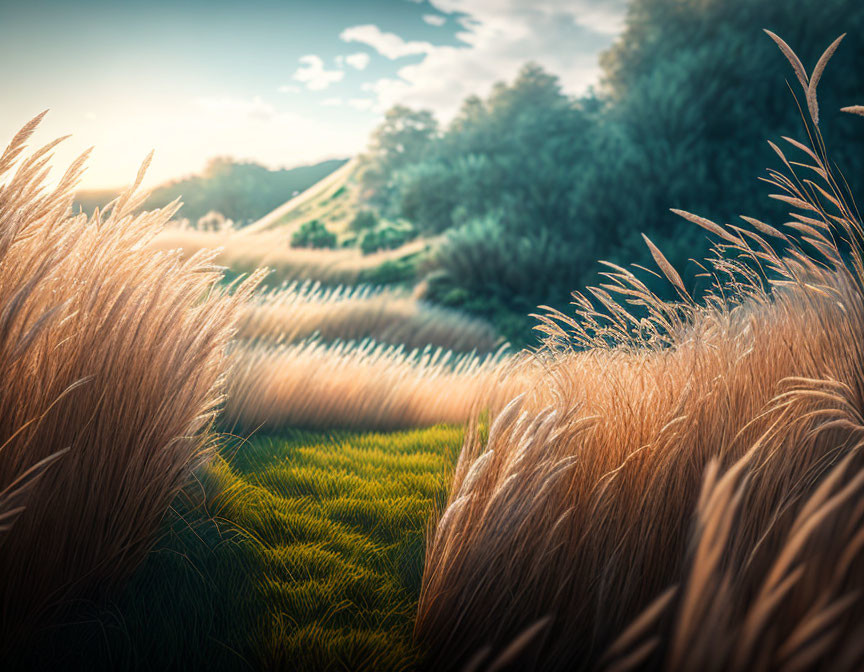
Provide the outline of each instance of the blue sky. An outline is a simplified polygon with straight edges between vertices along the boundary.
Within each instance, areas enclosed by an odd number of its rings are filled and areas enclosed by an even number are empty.
[[[147,181],[151,184],[200,170],[207,158],[221,154],[259,161],[272,167],[296,165],[359,152],[385,109],[396,103],[433,109],[445,122],[468,93],[486,93],[495,81],[512,78],[522,63],[533,59],[561,77],[566,89],[576,94],[597,80],[597,56],[620,31],[624,0],[411,0],[221,1],[128,1],[0,0],[0,86],[4,92],[0,115],[0,144],[40,110],[51,108],[36,141],[73,133],[57,154],[58,162],[67,162],[88,146],[95,146],[84,187],[118,186],[129,182],[150,148],[157,152]]]

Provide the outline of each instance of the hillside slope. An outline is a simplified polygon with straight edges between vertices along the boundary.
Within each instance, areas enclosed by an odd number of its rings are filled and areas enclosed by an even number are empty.
[[[338,233],[344,231],[356,211],[359,192],[357,177],[358,167],[358,160],[354,158],[298,195],[292,198],[244,229],[244,232],[253,233],[278,229],[295,229],[307,221],[317,219],[326,225],[328,229]]]

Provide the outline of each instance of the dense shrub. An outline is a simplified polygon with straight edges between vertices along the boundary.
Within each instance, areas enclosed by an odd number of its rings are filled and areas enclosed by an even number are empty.
[[[373,267],[362,271],[357,278],[359,282],[375,285],[390,285],[409,284],[417,281],[417,253],[394,259],[388,259]]]
[[[372,209],[361,208],[352,219],[348,226],[349,230],[356,233],[375,228],[378,223],[378,217]]]
[[[397,249],[416,236],[415,230],[409,225],[394,223],[385,223],[365,231],[359,235],[359,247],[364,254],[370,254],[380,250]]]
[[[427,265],[433,269],[427,277],[427,297],[434,302],[481,315],[492,321],[508,340],[515,343],[525,343],[531,339],[531,324],[523,317],[531,312],[551,294],[567,295],[569,284],[577,277],[574,272],[590,262],[593,248],[591,236],[587,235],[580,246],[562,245],[560,239],[545,229],[521,233],[502,222],[503,215],[490,214],[450,231]]]
[[[326,248],[328,249],[335,248],[337,243],[337,235],[328,230],[325,225],[318,220],[313,220],[304,221],[292,235],[291,240],[291,246],[297,248],[310,248],[317,249]]]

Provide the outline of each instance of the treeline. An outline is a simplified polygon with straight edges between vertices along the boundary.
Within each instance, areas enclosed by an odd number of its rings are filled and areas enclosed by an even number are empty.
[[[288,169],[272,170],[258,163],[238,161],[229,157],[218,157],[210,160],[201,174],[169,182],[155,189],[143,206],[148,210],[163,207],[179,197],[184,203],[179,215],[194,222],[211,211],[218,212],[242,226],[263,216],[290,199],[295,193],[304,191],[345,163],[344,159],[327,160],[316,164]],[[79,191],[74,202],[86,212],[92,212],[93,208],[103,206],[117,195],[117,190]]]
[[[529,341],[531,320],[525,316],[539,304],[566,305],[570,291],[597,281],[598,259],[622,263],[649,261],[639,234],[645,232],[681,270],[689,286],[698,286],[697,268],[686,260],[703,256],[706,236],[667,211],[677,207],[730,223],[744,212],[777,222],[785,208],[770,205],[755,178],[779,161],[764,139],[803,135],[803,127],[787,85],[787,64],[761,27],[785,36],[809,70],[827,45],[842,32],[850,32],[825,79],[822,103],[826,142],[854,192],[864,186],[863,126],[836,113],[839,107],[860,99],[864,89],[864,3],[830,0],[632,0],[623,34],[602,58],[603,78],[599,88],[577,99],[563,94],[558,79],[534,64],[526,65],[511,84],[497,84],[486,98],[469,97],[454,121],[442,128],[431,113],[394,107],[373,135],[361,175],[364,198],[385,217],[406,219],[423,234],[447,233],[444,243],[426,269],[429,299],[490,317],[513,341]]]

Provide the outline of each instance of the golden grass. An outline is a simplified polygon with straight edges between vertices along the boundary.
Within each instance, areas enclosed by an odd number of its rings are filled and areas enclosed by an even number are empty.
[[[498,413],[485,441],[471,432],[460,457],[447,509],[430,536],[415,636],[430,650],[429,669],[787,670],[864,668],[864,552],[864,271],[864,227],[830,167],[818,127],[818,106],[809,103],[811,147],[789,140],[802,157],[794,163],[777,150],[786,170],[768,175],[779,199],[792,206],[791,221],[778,228],[745,217],[746,227],[724,226],[681,212],[720,239],[704,266],[714,285],[704,302],[696,303],[659,250],[648,244],[658,265],[681,296],[678,302],[663,302],[627,270],[611,265],[604,284],[592,291],[597,305],[576,294],[577,319],[550,311],[540,320],[549,340],[537,359],[546,372],[540,383]],[[808,100],[814,97],[817,76],[800,80]]]
[[[18,518],[0,545],[0,658],[14,645],[23,646],[33,627],[65,600],[98,596],[128,575],[141,559],[173,497],[194,466],[206,456],[212,442],[211,423],[222,397],[228,345],[239,306],[257,282],[253,278],[230,296],[213,290],[221,275],[210,252],[197,254],[184,261],[178,253],[155,253],[146,246],[176,211],[175,207],[135,214],[144,197],[136,194],[146,163],[133,188],[101,214],[70,216],[73,195],[86,155],[73,164],[54,190],[44,187],[53,142],[22,160],[25,144],[42,118],[41,114],[23,128],[0,157],[0,357],[4,373],[0,394],[0,524],[6,528],[10,513]]]
[[[279,231],[263,231],[259,233],[245,233],[241,230],[229,228],[217,231],[204,231],[177,225],[166,228],[149,243],[153,249],[166,251],[180,249],[186,257],[202,250],[219,249],[215,262],[228,267],[235,272],[250,272],[266,266],[274,270],[270,281],[313,280],[332,285],[343,284],[357,284],[364,272],[371,271],[386,262],[391,262],[426,250],[431,241],[418,239],[399,248],[365,255],[358,248],[325,249],[291,248],[289,235]]]
[[[410,349],[431,346],[461,351],[491,352],[501,343],[490,324],[480,319],[419,301],[404,291],[396,291],[366,286],[322,288],[319,284],[295,283],[262,295],[244,308],[239,334],[242,338],[256,341],[283,342],[299,341],[317,334],[323,340],[361,340],[369,338],[384,343],[401,344]]]
[[[232,374],[224,416],[226,424],[234,431],[246,433],[259,429],[266,432],[287,428],[388,430],[465,422],[478,407],[488,406],[524,388],[526,377],[532,373],[527,369],[512,377],[506,376],[514,361],[500,353],[486,356],[462,355],[440,349],[412,350],[373,342],[324,344],[310,341],[273,347],[267,344],[240,348],[238,365]]]

